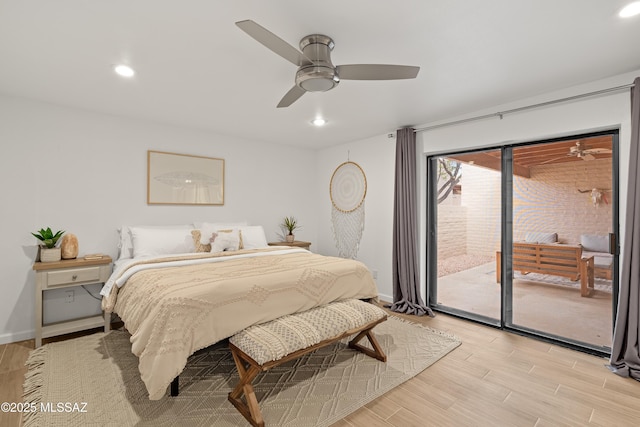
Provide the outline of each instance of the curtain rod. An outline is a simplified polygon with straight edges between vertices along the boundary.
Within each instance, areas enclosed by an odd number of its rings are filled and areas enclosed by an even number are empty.
[[[634,83],[631,84],[623,85],[600,90],[567,97],[530,105],[478,116],[468,118],[420,128],[416,128],[414,132],[420,132],[432,130],[438,128],[450,126],[495,117],[502,119],[504,115],[508,114],[541,107],[575,100],[583,98],[595,96],[608,93],[620,91],[634,87]]]

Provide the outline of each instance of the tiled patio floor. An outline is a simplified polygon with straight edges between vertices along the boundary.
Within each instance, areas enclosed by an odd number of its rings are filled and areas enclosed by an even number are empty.
[[[579,282],[544,275],[540,281],[534,281],[525,276],[518,275],[514,283],[513,302],[514,324],[555,334],[599,346],[611,347],[612,324],[612,293],[601,290],[596,290],[591,297],[580,297]],[[494,318],[500,317],[500,284],[496,283],[495,263],[488,263],[480,266],[439,278],[438,283],[438,303]],[[611,281],[596,280],[602,285]],[[601,285],[595,288],[604,289]]]

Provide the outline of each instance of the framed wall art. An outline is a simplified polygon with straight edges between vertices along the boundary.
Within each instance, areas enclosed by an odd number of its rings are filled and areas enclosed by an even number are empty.
[[[224,159],[154,151],[148,150],[147,199],[148,204],[213,205],[224,205]]]

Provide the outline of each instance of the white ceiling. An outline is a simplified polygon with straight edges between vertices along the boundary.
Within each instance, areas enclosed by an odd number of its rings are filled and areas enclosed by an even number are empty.
[[[94,111],[201,129],[248,139],[320,148],[391,132],[405,125],[418,125],[558,89],[640,69],[640,16],[622,21],[617,15],[627,0],[402,0],[388,1],[352,0],[296,1],[278,0],[0,0],[0,92]],[[336,45],[332,55],[333,64],[383,63],[421,66],[416,80],[380,81],[343,81],[333,91],[306,94],[289,108],[277,109],[276,104],[293,85],[296,67],[258,43],[233,24],[244,19],[254,20],[294,46],[307,34],[322,33],[334,38]],[[112,65],[125,62],[138,71],[131,81],[114,75]],[[320,114],[330,122],[324,128],[314,128],[309,121]]]

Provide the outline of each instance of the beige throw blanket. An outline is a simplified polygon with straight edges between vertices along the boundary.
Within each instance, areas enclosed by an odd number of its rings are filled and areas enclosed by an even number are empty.
[[[285,254],[276,254],[202,264],[152,269],[138,272],[131,276],[121,289],[114,288],[104,303],[108,309],[115,297],[115,312],[121,317],[131,334],[132,352],[139,357],[139,369],[151,400],[156,400],[164,396],[168,385],[184,369],[189,355],[218,341],[229,337],[251,325],[266,322],[284,315],[302,311],[334,301],[350,298],[377,298],[377,288],[367,268],[358,261],[319,255],[304,251]]]

